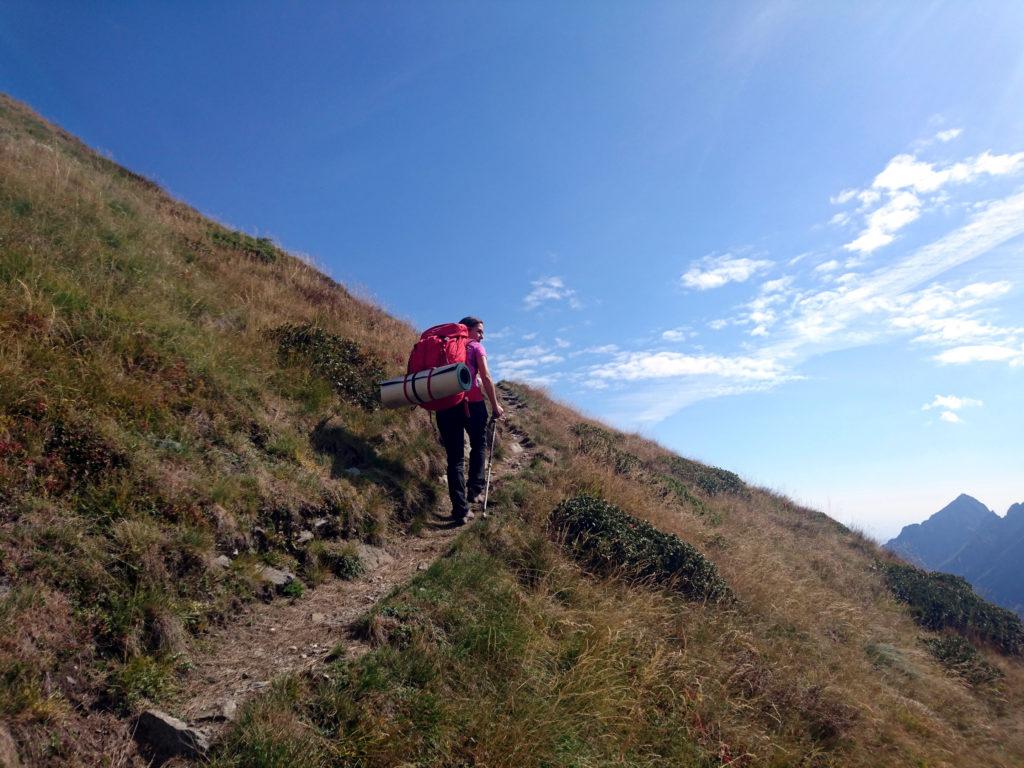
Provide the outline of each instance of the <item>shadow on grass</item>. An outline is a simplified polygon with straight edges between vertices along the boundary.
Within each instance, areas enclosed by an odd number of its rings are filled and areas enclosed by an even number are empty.
[[[358,487],[367,483],[374,484],[383,489],[387,496],[396,502],[406,522],[419,515],[426,516],[438,498],[436,487],[427,477],[414,474],[401,462],[382,457],[370,443],[333,419],[323,419],[311,433],[311,445],[317,452],[330,456],[332,460],[330,473],[332,478],[344,478]]]

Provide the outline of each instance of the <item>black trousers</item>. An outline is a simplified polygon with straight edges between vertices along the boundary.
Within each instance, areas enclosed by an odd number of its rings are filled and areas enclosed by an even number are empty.
[[[468,403],[468,405],[461,403],[453,407],[436,413],[438,429],[446,452],[448,486],[453,518],[464,519],[468,511],[468,499],[473,499],[483,491],[485,483],[484,469],[487,450],[487,437],[486,432],[488,413],[484,402]],[[464,474],[465,455],[464,444],[466,431],[470,437],[470,456],[467,500],[467,483]]]

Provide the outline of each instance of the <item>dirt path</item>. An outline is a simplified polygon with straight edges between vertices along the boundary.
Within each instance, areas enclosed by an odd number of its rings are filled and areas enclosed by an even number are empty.
[[[370,648],[352,636],[351,625],[377,602],[446,552],[462,528],[454,527],[448,517],[446,496],[419,536],[407,536],[391,542],[384,550],[371,550],[370,555],[378,561],[361,577],[348,581],[332,577],[297,600],[278,599],[268,604],[253,604],[233,622],[195,641],[189,652],[194,661],[171,713],[196,727],[215,740],[245,701],[269,685],[275,677],[317,667],[330,652],[343,653],[345,658],[357,658]],[[496,439],[503,447],[503,459],[494,461],[491,490],[530,461],[533,446],[527,437],[507,423],[499,427]],[[503,391],[503,401],[513,414],[522,405],[515,396]]]

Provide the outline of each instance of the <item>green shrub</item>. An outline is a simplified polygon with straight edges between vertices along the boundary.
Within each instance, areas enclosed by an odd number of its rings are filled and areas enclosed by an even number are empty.
[[[297,579],[289,582],[281,588],[281,594],[286,597],[295,598],[299,598],[304,594],[305,588],[304,584]]]
[[[724,493],[728,493],[741,495],[747,493],[747,487],[737,475],[721,468],[704,465],[694,461],[671,455],[666,461],[668,473],[685,484],[697,487],[707,495],[712,496]]]
[[[255,238],[238,231],[216,229],[210,232],[211,237],[216,244],[265,263],[272,263],[278,259],[278,249],[269,238]]]
[[[610,463],[617,474],[631,476],[635,475],[644,469],[644,462],[636,455],[618,448],[614,444],[618,439],[612,432],[583,422],[573,425],[572,431],[578,438],[577,449],[582,453],[588,454]]]
[[[115,668],[109,679],[108,693],[117,707],[123,711],[128,711],[144,699],[155,701],[170,689],[174,665],[168,660],[155,658],[145,655],[137,655]]]
[[[984,659],[975,647],[964,638],[954,635],[946,635],[934,638],[926,638],[924,642],[931,654],[945,667],[975,686],[993,682],[1003,676],[1002,672]]]
[[[653,583],[674,589],[692,600],[720,600],[729,596],[729,590],[712,563],[693,547],[671,534],[665,533],[594,496],[580,495],[562,502],[551,513],[550,524],[573,556],[587,567],[602,573],[622,575],[631,580]]]
[[[330,569],[337,577],[347,580],[352,580],[365,573],[365,566],[354,545],[348,542],[325,544],[322,557]]]
[[[310,366],[313,371],[327,380],[339,396],[368,410],[376,410],[379,406],[379,395],[377,383],[384,378],[384,364],[371,354],[364,351],[353,341],[343,338],[311,325],[283,325],[268,333],[277,342],[279,355],[283,364],[295,363],[300,360]]]
[[[899,563],[890,563],[885,566],[885,577],[888,588],[898,600],[909,605],[913,617],[917,623],[931,630],[953,629],[963,634],[976,637],[991,644],[1003,653],[1009,655],[1024,655],[1024,626],[1018,616],[1010,611],[987,602],[976,594],[969,583],[961,577],[944,573],[930,573],[910,565]]]

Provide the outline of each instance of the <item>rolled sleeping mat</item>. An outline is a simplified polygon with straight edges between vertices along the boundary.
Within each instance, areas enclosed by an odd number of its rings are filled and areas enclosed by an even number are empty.
[[[385,381],[380,383],[381,402],[386,409],[426,403],[469,390],[472,385],[472,378],[468,367],[463,362],[437,367]]]

